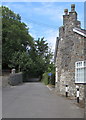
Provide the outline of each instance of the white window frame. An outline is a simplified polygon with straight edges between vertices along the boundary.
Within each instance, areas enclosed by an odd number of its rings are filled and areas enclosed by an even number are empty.
[[[84,61],[77,61],[75,64],[75,83],[82,83],[82,84],[86,83],[86,60]]]
[[[56,65],[56,76],[55,81],[57,84],[58,80],[58,70]]]

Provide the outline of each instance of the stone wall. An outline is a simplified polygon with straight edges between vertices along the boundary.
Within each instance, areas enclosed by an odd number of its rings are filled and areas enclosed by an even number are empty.
[[[19,73],[10,74],[9,78],[8,79],[8,83],[13,86],[20,84],[23,82],[23,76],[21,72]]]
[[[86,120],[86,84],[84,88],[84,89],[85,101],[85,105],[84,116],[85,120]]]
[[[60,82],[59,87],[60,90],[59,91],[63,94],[65,94],[65,85],[68,84],[69,86],[69,95],[71,96],[75,96],[76,94],[75,76],[75,62],[84,60],[83,49],[83,44],[84,38],[78,35],[78,36],[74,33],[74,39],[72,39],[73,37],[68,37],[62,40],[62,41],[60,40],[58,48],[57,57],[58,58],[57,61],[57,67],[58,71],[57,69],[58,75],[58,82]],[[83,85],[79,85],[80,89],[80,97],[81,95],[83,99],[84,96],[83,95],[83,90],[84,86]],[[68,43],[67,41],[68,39]]]
[[[2,76],[2,87],[8,87],[9,86],[8,81],[9,76]]]
[[[63,27],[62,25],[59,29],[59,42],[58,47],[56,60],[56,64],[58,75],[58,81],[56,86],[57,91],[60,91],[61,94],[65,94],[65,85],[68,85],[69,87],[69,96],[74,96],[75,98],[76,94],[76,90],[75,77],[75,62],[79,61],[83,61],[84,59],[84,37],[74,32],[73,29],[74,28],[76,27],[81,29],[80,26],[80,21],[77,20],[77,13],[75,11],[71,11],[71,12],[68,13],[70,14],[63,15]],[[84,99],[84,85],[82,84],[77,84],[79,85],[80,95],[80,99]]]
[[[76,85],[80,86],[79,87],[80,95],[80,100],[84,100],[84,94],[85,96],[84,92],[84,88],[85,89],[83,84],[75,84],[75,81],[73,81],[72,76],[70,74],[70,72],[69,74],[66,70],[66,72],[61,73],[60,82],[59,80],[56,84],[56,91],[59,92],[61,93],[59,94],[65,95],[65,91],[66,87],[67,84],[69,89],[68,90],[68,96],[71,97],[76,97],[77,92]]]

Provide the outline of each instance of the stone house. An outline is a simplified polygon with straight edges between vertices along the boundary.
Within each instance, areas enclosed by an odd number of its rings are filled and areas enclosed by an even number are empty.
[[[68,95],[71,96],[75,97],[76,95],[76,85],[78,85],[80,93],[80,99],[84,99],[84,89],[86,81],[84,82],[81,77],[81,81],[80,81],[77,83],[75,79],[75,70],[76,72],[75,65],[76,65],[75,63],[79,64],[81,62],[83,64],[85,64],[85,71],[86,73],[86,57],[85,53],[86,35],[86,30],[82,29],[81,26],[81,22],[77,20],[77,12],[75,10],[75,6],[73,3],[71,6],[71,10],[68,14],[68,9],[65,9],[64,12],[65,14],[63,16],[63,27],[62,25],[59,29],[59,37],[56,38],[56,42],[55,51],[54,60],[56,68],[56,82],[55,86],[56,90],[57,91],[64,95],[65,95],[65,87],[67,84],[69,88]],[[84,77],[83,79],[86,80]],[[85,73],[84,74],[86,75]]]

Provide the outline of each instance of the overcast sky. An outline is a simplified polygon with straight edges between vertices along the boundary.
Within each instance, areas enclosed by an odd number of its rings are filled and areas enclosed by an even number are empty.
[[[60,34],[58,34],[59,32],[59,27],[63,25],[63,17],[62,17],[64,13],[64,9],[67,8],[68,8],[69,12],[71,11],[71,4],[75,4],[76,8],[75,8],[78,14],[78,20],[82,21],[81,22],[81,25],[83,29],[84,27],[84,2],[3,2],[2,5],[4,5],[8,7],[13,11],[16,13],[19,13],[22,19],[22,22],[25,22],[29,28],[30,35],[31,34],[34,38],[35,39],[36,39],[40,37],[45,37],[45,38],[49,44],[52,48],[53,52],[55,48],[56,37]]]

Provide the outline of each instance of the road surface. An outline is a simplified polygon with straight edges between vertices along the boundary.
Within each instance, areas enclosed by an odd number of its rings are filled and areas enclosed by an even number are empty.
[[[43,84],[44,83],[36,82],[25,83],[21,85],[13,87],[3,88],[2,97],[2,112],[3,118],[83,118],[84,114],[84,109],[82,109],[75,105],[72,101],[67,99],[64,97],[58,96],[57,94],[53,94],[48,88],[48,87]]]

